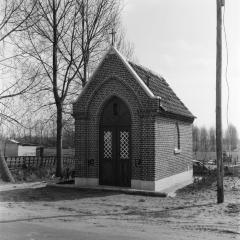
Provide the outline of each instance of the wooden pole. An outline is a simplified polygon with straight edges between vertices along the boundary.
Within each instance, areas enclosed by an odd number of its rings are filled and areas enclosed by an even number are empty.
[[[222,11],[223,1],[221,0],[217,0],[217,37],[216,41],[217,45],[216,62],[216,140],[217,162],[217,203],[223,203],[224,201],[223,179],[223,167],[222,146],[222,111],[221,94],[222,84],[221,80],[222,76],[222,26]]]

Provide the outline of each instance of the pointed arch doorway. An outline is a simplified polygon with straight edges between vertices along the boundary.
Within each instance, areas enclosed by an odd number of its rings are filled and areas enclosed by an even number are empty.
[[[99,135],[99,185],[105,185],[127,187],[131,187],[131,115],[127,105],[118,97],[113,97],[105,104],[100,118]]]

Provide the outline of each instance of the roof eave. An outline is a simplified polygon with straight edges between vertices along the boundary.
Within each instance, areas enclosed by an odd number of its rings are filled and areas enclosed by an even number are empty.
[[[100,62],[98,66],[95,70],[90,78],[81,92],[77,98],[73,103],[74,105],[79,100],[84,93],[88,87],[89,84],[96,74],[98,70],[102,64],[106,57],[108,55],[112,53],[116,53],[117,55],[121,60],[125,66],[129,71],[132,75],[137,81],[143,89],[145,92],[150,98],[157,99],[162,98],[158,96],[155,96],[152,92],[144,82],[138,75],[128,62],[126,58],[113,46],[110,47],[110,48],[105,54]]]
[[[192,116],[181,114],[168,111],[160,111],[159,110],[158,115],[169,118],[173,119],[182,120],[180,121],[185,121],[193,123],[193,122],[196,117],[194,116]]]
[[[155,98],[153,99],[157,98],[158,99],[162,97],[154,95],[152,91],[149,88],[139,76],[136,72],[131,66],[127,60],[117,49],[113,47],[112,49],[120,58],[126,67],[137,81],[146,93],[150,98]]]

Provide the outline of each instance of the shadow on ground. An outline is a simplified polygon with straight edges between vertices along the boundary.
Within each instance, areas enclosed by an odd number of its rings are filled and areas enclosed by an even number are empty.
[[[0,201],[3,202],[11,202],[9,201],[18,202],[50,201],[71,200],[87,198],[92,198],[110,196],[120,194],[116,192],[111,192],[99,190],[79,189],[61,188],[60,190],[58,187],[46,186],[47,187],[36,188],[14,189],[0,192]]]

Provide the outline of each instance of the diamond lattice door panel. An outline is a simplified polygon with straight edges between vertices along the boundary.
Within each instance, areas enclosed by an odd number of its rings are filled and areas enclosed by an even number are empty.
[[[129,132],[127,131],[120,131],[120,159],[129,159]]]
[[[99,183],[102,185],[110,185],[128,187],[131,185],[131,136],[129,127],[121,126],[108,126],[100,128],[100,154],[99,177]]]
[[[101,129],[100,130],[100,156],[99,177],[99,183],[103,185],[115,185],[115,164],[115,157],[116,153],[114,145],[115,143],[115,132],[114,128],[110,127],[105,127]]]
[[[104,131],[104,158],[112,158],[112,132],[110,131]]]
[[[122,126],[124,127],[119,127],[117,130],[117,144],[118,148],[117,167],[118,171],[117,172],[118,179],[117,180],[119,186],[128,187],[131,185],[131,165],[130,160],[131,158],[130,149],[131,144],[130,143],[130,127],[126,127]]]

